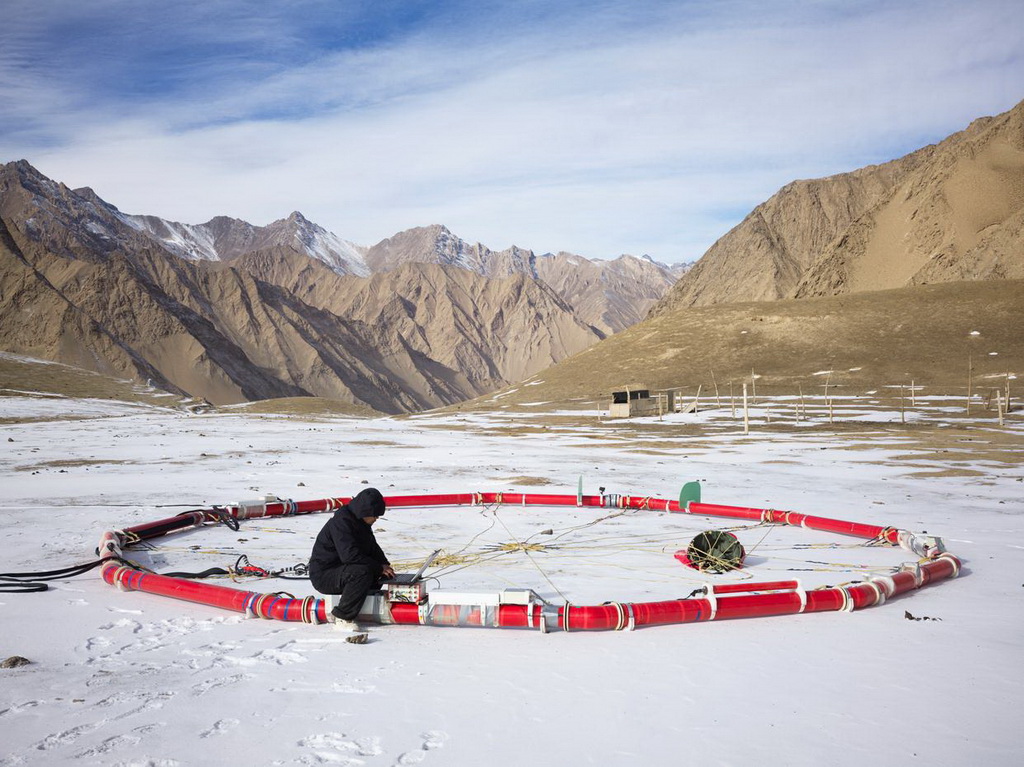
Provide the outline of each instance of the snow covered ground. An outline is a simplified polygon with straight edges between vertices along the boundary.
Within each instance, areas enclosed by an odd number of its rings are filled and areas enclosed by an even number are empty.
[[[580,475],[586,491],[677,498],[682,482],[700,479],[706,501],[801,511],[940,535],[966,563],[962,577],[856,613],[827,613],[595,633],[391,626],[373,628],[368,645],[349,645],[330,627],[272,622],[107,586],[94,571],[37,594],[0,594],[0,656],[25,655],[32,665],[0,671],[0,764],[174,765],[179,764],[504,765],[769,764],[790,765],[1019,764],[1020,673],[1024,636],[1024,418],[1016,411],[999,430],[990,418],[968,430],[950,425],[945,447],[913,448],[923,430],[897,432],[892,416],[858,406],[859,427],[836,434],[821,426],[781,432],[721,428],[722,412],[698,415],[719,426],[698,439],[672,431],[692,415],[633,423],[626,431],[592,418],[565,424],[567,416],[509,413],[366,420],[214,414],[190,415],[168,409],[38,397],[2,397],[0,418],[33,420],[0,427],[0,509],[4,522],[0,572],[50,569],[91,560],[101,532],[170,516],[178,511],[274,494],[295,500],[350,495],[371,484],[387,495],[504,490],[574,493]],[[503,508],[392,509],[378,525],[378,539],[396,562],[412,564],[437,547],[465,562],[442,573],[432,588],[532,588],[549,600],[588,603],[683,597],[705,580],[672,558],[698,530],[729,525],[661,512]],[[242,552],[261,567],[287,567],[305,559],[324,515],[244,522],[238,533],[220,525],[154,541],[155,548],[131,550],[136,560],[162,572],[230,565]],[[837,584],[908,561],[908,553],[801,530],[755,527],[739,530],[753,578],[802,577],[808,585]],[[309,582],[276,580],[241,583],[242,588],[310,594]],[[529,557],[500,547],[526,538],[548,547]]]

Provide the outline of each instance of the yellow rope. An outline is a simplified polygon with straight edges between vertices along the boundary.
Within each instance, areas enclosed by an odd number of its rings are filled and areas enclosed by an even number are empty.
[[[511,543],[506,543],[499,546],[499,550],[511,552],[518,551],[528,552],[531,551],[547,551],[546,547],[540,544],[532,544],[516,542]]]
[[[553,582],[536,561],[532,555],[529,547],[524,545],[516,539],[512,532],[499,517],[496,508],[494,510],[494,517],[502,526],[518,547],[517,549],[511,549],[512,551],[521,550],[542,576],[560,597],[568,603],[569,599]]]

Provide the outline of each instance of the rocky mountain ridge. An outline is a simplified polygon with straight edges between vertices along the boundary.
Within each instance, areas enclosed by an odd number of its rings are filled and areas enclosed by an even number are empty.
[[[417,262],[456,266],[490,277],[520,274],[543,281],[560,295],[576,312],[581,319],[607,335],[618,332],[643,318],[647,312],[689,266],[688,264],[671,267],[648,258],[623,255],[613,260],[593,260],[566,252],[538,255],[533,251],[513,246],[501,251],[494,251],[480,243],[470,243],[458,237],[441,224],[406,230],[369,248],[366,253],[366,263],[373,272],[391,270],[404,263]]]
[[[248,253],[287,247],[323,263],[340,275],[364,276],[394,270],[406,263],[422,263],[456,267],[490,278],[520,274],[549,283],[576,311],[580,319],[607,335],[619,331],[642,318],[690,265],[668,266],[650,258],[625,255],[610,261],[593,260],[567,253],[536,255],[533,251],[515,246],[497,252],[482,244],[465,241],[441,224],[408,229],[369,247],[354,244],[307,220],[299,211],[261,228],[238,219],[220,216],[198,225],[179,223],[147,215],[130,215],[99,199],[91,189],[74,190],[177,256],[190,260],[231,262]]]
[[[204,224],[194,225],[177,223],[153,216],[124,215],[117,211],[118,216],[135,229],[150,236],[176,255],[189,260],[231,261],[247,253],[277,247],[290,247],[322,262],[338,274],[364,276],[370,273],[364,258],[366,249],[340,238],[307,219],[297,211],[262,228],[241,220],[219,215]]]
[[[343,276],[289,244],[276,244],[226,260],[188,260],[170,251],[88,190],[74,191],[41,175],[25,162],[0,166],[0,349],[107,373],[150,380],[167,389],[203,397],[217,404],[274,397],[316,395],[369,406],[384,412],[408,412],[449,404],[473,397],[537,371],[601,339],[601,333],[575,317],[570,307],[544,284],[521,275],[495,280],[455,267],[414,263],[366,278]],[[225,218],[226,229],[246,232]]]

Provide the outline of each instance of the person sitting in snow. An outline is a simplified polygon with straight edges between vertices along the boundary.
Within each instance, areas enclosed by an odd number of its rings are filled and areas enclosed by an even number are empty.
[[[322,594],[340,595],[340,599],[329,615],[340,629],[359,630],[355,620],[366,596],[377,588],[381,580],[395,577],[394,570],[375,538],[372,528],[377,519],[385,513],[386,504],[380,492],[373,487],[363,490],[334,513],[318,534],[312,549],[308,570],[312,586]]]

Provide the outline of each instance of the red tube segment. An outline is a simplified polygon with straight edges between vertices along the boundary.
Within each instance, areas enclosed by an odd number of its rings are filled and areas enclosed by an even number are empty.
[[[488,492],[478,493],[432,494],[397,496],[388,496],[384,499],[389,508],[496,504],[519,505],[605,507],[644,509],[663,511],[677,511],[679,502],[647,496],[595,495],[539,494]],[[270,501],[260,505],[254,516],[258,517],[327,512],[335,510],[350,501],[352,497],[337,497],[305,501]],[[246,518],[249,514],[246,506],[226,506],[226,511],[239,518]]]
[[[119,566],[112,562],[103,566],[102,576],[106,582],[124,590],[134,590],[244,613],[257,617],[287,621],[300,621],[314,623],[326,622],[326,601],[321,598],[311,597],[300,599],[240,590],[206,583],[148,573],[129,566]]]
[[[467,609],[463,606],[440,605],[448,610],[430,610],[414,604],[402,603],[392,604],[390,617],[393,623],[460,626],[544,627],[548,630],[619,630],[632,627],[688,623],[715,620],[777,616],[804,612],[849,611],[883,603],[887,597],[953,576],[959,571],[959,560],[947,553],[937,560],[921,565],[919,569],[901,572],[895,575],[840,587],[826,588],[803,592],[796,581],[769,582],[754,584],[732,584],[715,588],[712,597],[643,603],[613,603],[589,606],[566,605],[555,608],[536,605],[500,605],[493,622],[488,622],[489,613],[483,608]],[[754,593],[737,593],[744,589]],[[732,592],[734,596],[718,596]]]
[[[146,539],[158,537],[169,533],[200,526],[207,520],[205,512],[200,510],[183,514],[127,528],[123,531],[141,539]]]
[[[689,504],[686,509],[688,513],[704,515],[760,521],[779,524],[784,524],[869,539],[879,538],[891,528],[807,515],[792,511],[708,504],[694,502]],[[895,536],[886,538],[889,542],[896,543]]]
[[[742,583],[715,585],[713,588],[715,595],[734,593],[743,593],[763,591],[784,590],[795,590],[800,588],[800,583],[794,579],[785,581]]]
[[[741,519],[757,521],[761,521],[765,510],[751,507],[741,507],[691,502],[686,506],[686,513],[710,516]]]

